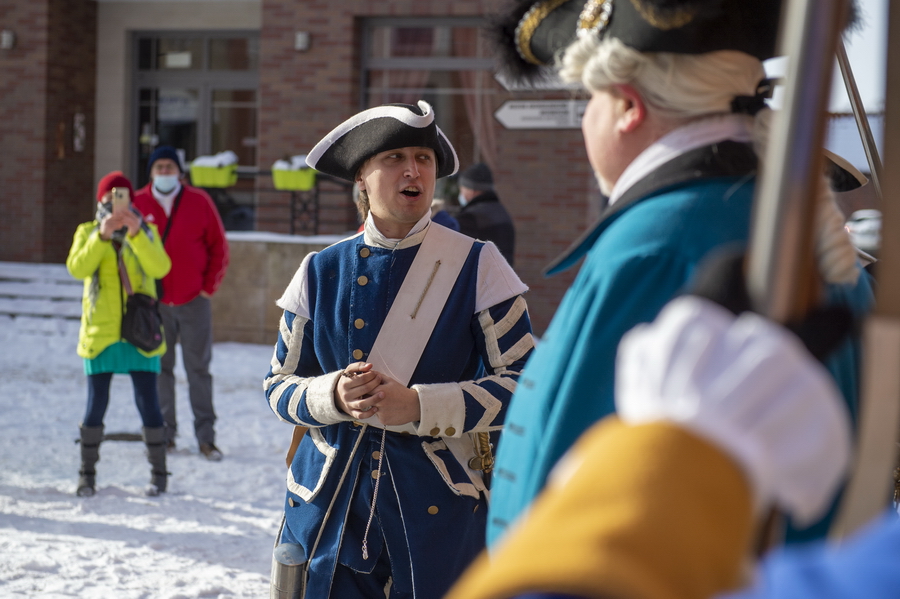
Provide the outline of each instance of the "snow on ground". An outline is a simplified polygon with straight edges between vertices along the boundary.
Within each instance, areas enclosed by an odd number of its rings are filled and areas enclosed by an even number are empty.
[[[81,359],[75,355],[78,321],[0,316],[0,597],[159,599],[267,597],[272,544],[280,522],[284,491],[284,454],[290,439],[290,429],[269,411],[260,386],[272,353],[271,346],[230,343],[215,344],[213,357],[214,399],[217,416],[217,444],[226,456],[220,463],[210,462],[197,453],[184,373],[179,363],[177,390],[180,428],[176,452],[168,454],[169,492],[154,499],[142,495],[151,473],[142,442],[108,441],[101,444],[96,496],[87,499],[74,496],[80,455],[76,439],[86,403],[86,385]],[[141,424],[134,402],[129,376],[114,376],[105,432],[139,433]]]

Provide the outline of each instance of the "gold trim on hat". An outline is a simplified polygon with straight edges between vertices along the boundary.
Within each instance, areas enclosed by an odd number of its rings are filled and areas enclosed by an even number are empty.
[[[516,47],[519,54],[523,60],[532,64],[539,66],[546,65],[538,59],[531,50],[531,40],[536,30],[542,21],[554,10],[569,0],[544,0],[534,4],[518,23],[515,33]]]
[[[687,9],[683,8],[675,10],[664,16],[652,6],[647,6],[640,0],[631,0],[632,4],[644,20],[648,22],[651,26],[664,31],[683,27],[693,21],[697,14],[697,9]]]
[[[613,8],[613,0],[589,0],[585,5],[579,17],[578,26],[578,31],[579,37],[585,33],[600,34],[606,29],[611,19]]]

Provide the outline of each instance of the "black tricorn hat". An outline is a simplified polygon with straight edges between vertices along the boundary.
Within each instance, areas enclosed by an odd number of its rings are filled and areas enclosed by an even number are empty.
[[[419,101],[417,105],[399,104],[390,104],[367,109],[344,121],[323,138],[307,155],[306,163],[318,171],[353,182],[359,170],[369,158],[381,152],[406,147],[426,147],[434,150],[437,161],[437,179],[457,173],[459,164],[456,152],[447,138],[435,122],[432,108],[427,102]]]
[[[517,79],[536,79],[544,75],[543,67],[552,64],[555,53],[569,45],[577,36],[591,33],[606,38],[616,38],[626,45],[641,52],[663,52],[687,54],[698,54],[720,50],[739,50],[763,60],[775,55],[782,0],[587,0],[518,0],[503,14],[495,18],[489,29],[501,55],[502,68]]]

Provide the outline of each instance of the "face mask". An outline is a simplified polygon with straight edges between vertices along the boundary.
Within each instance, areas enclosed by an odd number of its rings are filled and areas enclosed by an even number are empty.
[[[167,194],[171,192],[176,188],[179,179],[178,175],[156,175],[154,178],[154,186],[160,193]]]
[[[468,202],[462,191],[460,191],[458,197],[458,202],[461,207],[465,207]]]

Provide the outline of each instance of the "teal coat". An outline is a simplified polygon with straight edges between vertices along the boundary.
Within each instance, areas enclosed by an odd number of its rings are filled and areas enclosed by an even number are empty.
[[[747,147],[726,141],[706,158],[690,165],[691,155],[674,161],[635,185],[555,267],[559,271],[585,257],[585,262],[522,374],[507,416],[507,424],[499,444],[488,524],[488,543],[493,544],[540,492],[552,467],[589,425],[614,412],[614,367],[618,343],[623,334],[638,324],[652,321],[664,305],[688,286],[700,262],[714,248],[745,245],[749,234],[754,186],[755,158]],[[859,355],[858,340],[847,341],[826,361],[853,412],[856,404]],[[862,277],[857,287],[829,289],[829,300],[847,302],[856,313],[865,313],[873,300],[868,278]],[[731,164],[707,164],[729,159],[726,146],[731,146]]]
[[[69,274],[84,281],[81,324],[77,352],[82,358],[93,359],[109,346],[121,340],[121,322],[127,296],[120,281],[115,250],[111,241],[105,241],[100,238],[98,221],[92,221],[78,225],[66,263]],[[163,247],[155,225],[146,223],[134,237],[125,239],[122,249],[124,262],[134,292],[156,297],[156,279],[162,278],[171,269],[171,262]],[[142,355],[150,357],[165,354],[166,346],[164,341],[161,346],[152,352],[139,351]]]

